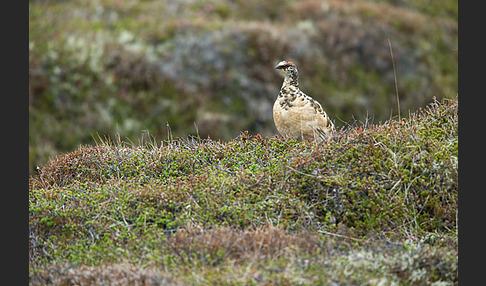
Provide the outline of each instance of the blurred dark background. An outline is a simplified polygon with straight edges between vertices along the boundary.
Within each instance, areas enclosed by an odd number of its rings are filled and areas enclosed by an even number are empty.
[[[458,25],[457,1],[390,0],[386,1],[332,1],[198,0],[65,0],[29,1],[29,166],[31,174],[51,156],[76,149],[81,144],[95,144],[95,138],[119,135],[122,140],[137,143],[147,133],[159,140],[196,135],[205,138],[228,140],[235,138],[242,131],[269,136],[277,135],[272,116],[272,107],[283,80],[273,67],[281,60],[293,60],[299,68],[301,90],[320,101],[339,129],[351,120],[371,120],[374,124],[384,121],[398,114],[392,60],[388,39],[392,45],[396,66],[402,118],[428,103],[434,98],[455,98],[458,88]]]

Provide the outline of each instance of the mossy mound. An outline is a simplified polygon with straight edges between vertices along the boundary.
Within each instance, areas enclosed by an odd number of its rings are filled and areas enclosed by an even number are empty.
[[[452,100],[436,101],[405,119],[391,120],[381,124],[356,123],[341,129],[335,137],[321,144],[311,141],[253,136],[244,131],[237,139],[225,142],[189,137],[156,144],[155,140],[140,146],[129,145],[118,140],[102,142],[95,146],[84,146],[73,152],[56,156],[39,170],[39,174],[30,178],[29,189],[31,282],[58,279],[96,279],[85,272],[102,273],[106,267],[125,269],[137,268],[137,272],[157,281],[170,278],[173,284],[188,282],[225,284],[221,277],[231,280],[230,269],[236,270],[235,284],[256,284],[262,282],[286,284],[323,282],[366,281],[412,284],[430,284],[435,281],[457,283],[457,247],[458,135],[457,98]],[[65,264],[74,266],[74,271],[60,271]]]

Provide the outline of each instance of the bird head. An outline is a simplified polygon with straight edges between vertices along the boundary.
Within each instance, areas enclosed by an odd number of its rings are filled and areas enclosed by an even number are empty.
[[[275,69],[278,69],[287,79],[287,77],[292,80],[297,80],[298,76],[298,71],[296,66],[292,62],[286,61],[285,60],[280,62],[279,62]]]

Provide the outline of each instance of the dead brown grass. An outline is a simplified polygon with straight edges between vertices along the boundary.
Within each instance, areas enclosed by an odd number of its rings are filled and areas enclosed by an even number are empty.
[[[194,227],[183,229],[177,232],[175,236],[168,238],[168,244],[170,251],[174,253],[186,262],[191,263],[193,259],[201,259],[210,264],[217,264],[221,261],[229,258],[235,262],[250,261],[256,258],[261,259],[277,258],[283,255],[289,255],[296,252],[301,253],[314,253],[323,246],[317,235],[308,233],[291,233],[274,227],[270,225],[266,225],[252,230],[238,230],[226,227],[211,229],[206,229]]]
[[[31,285],[58,285],[62,286],[75,285],[131,285],[138,286],[161,285],[184,285],[179,280],[173,277],[168,273],[152,268],[148,269],[144,269],[128,263],[119,263],[115,264],[96,266],[76,266],[65,264],[62,265],[58,264],[49,266],[31,280]]]

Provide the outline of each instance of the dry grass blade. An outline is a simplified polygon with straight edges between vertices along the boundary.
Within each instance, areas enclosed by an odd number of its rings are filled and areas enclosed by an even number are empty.
[[[400,103],[398,89],[397,73],[396,72],[395,61],[393,53],[393,50],[391,42],[389,38],[387,38],[388,43],[390,51],[392,61],[394,76],[395,87],[397,103],[398,115],[398,119],[401,120],[400,109]]]

